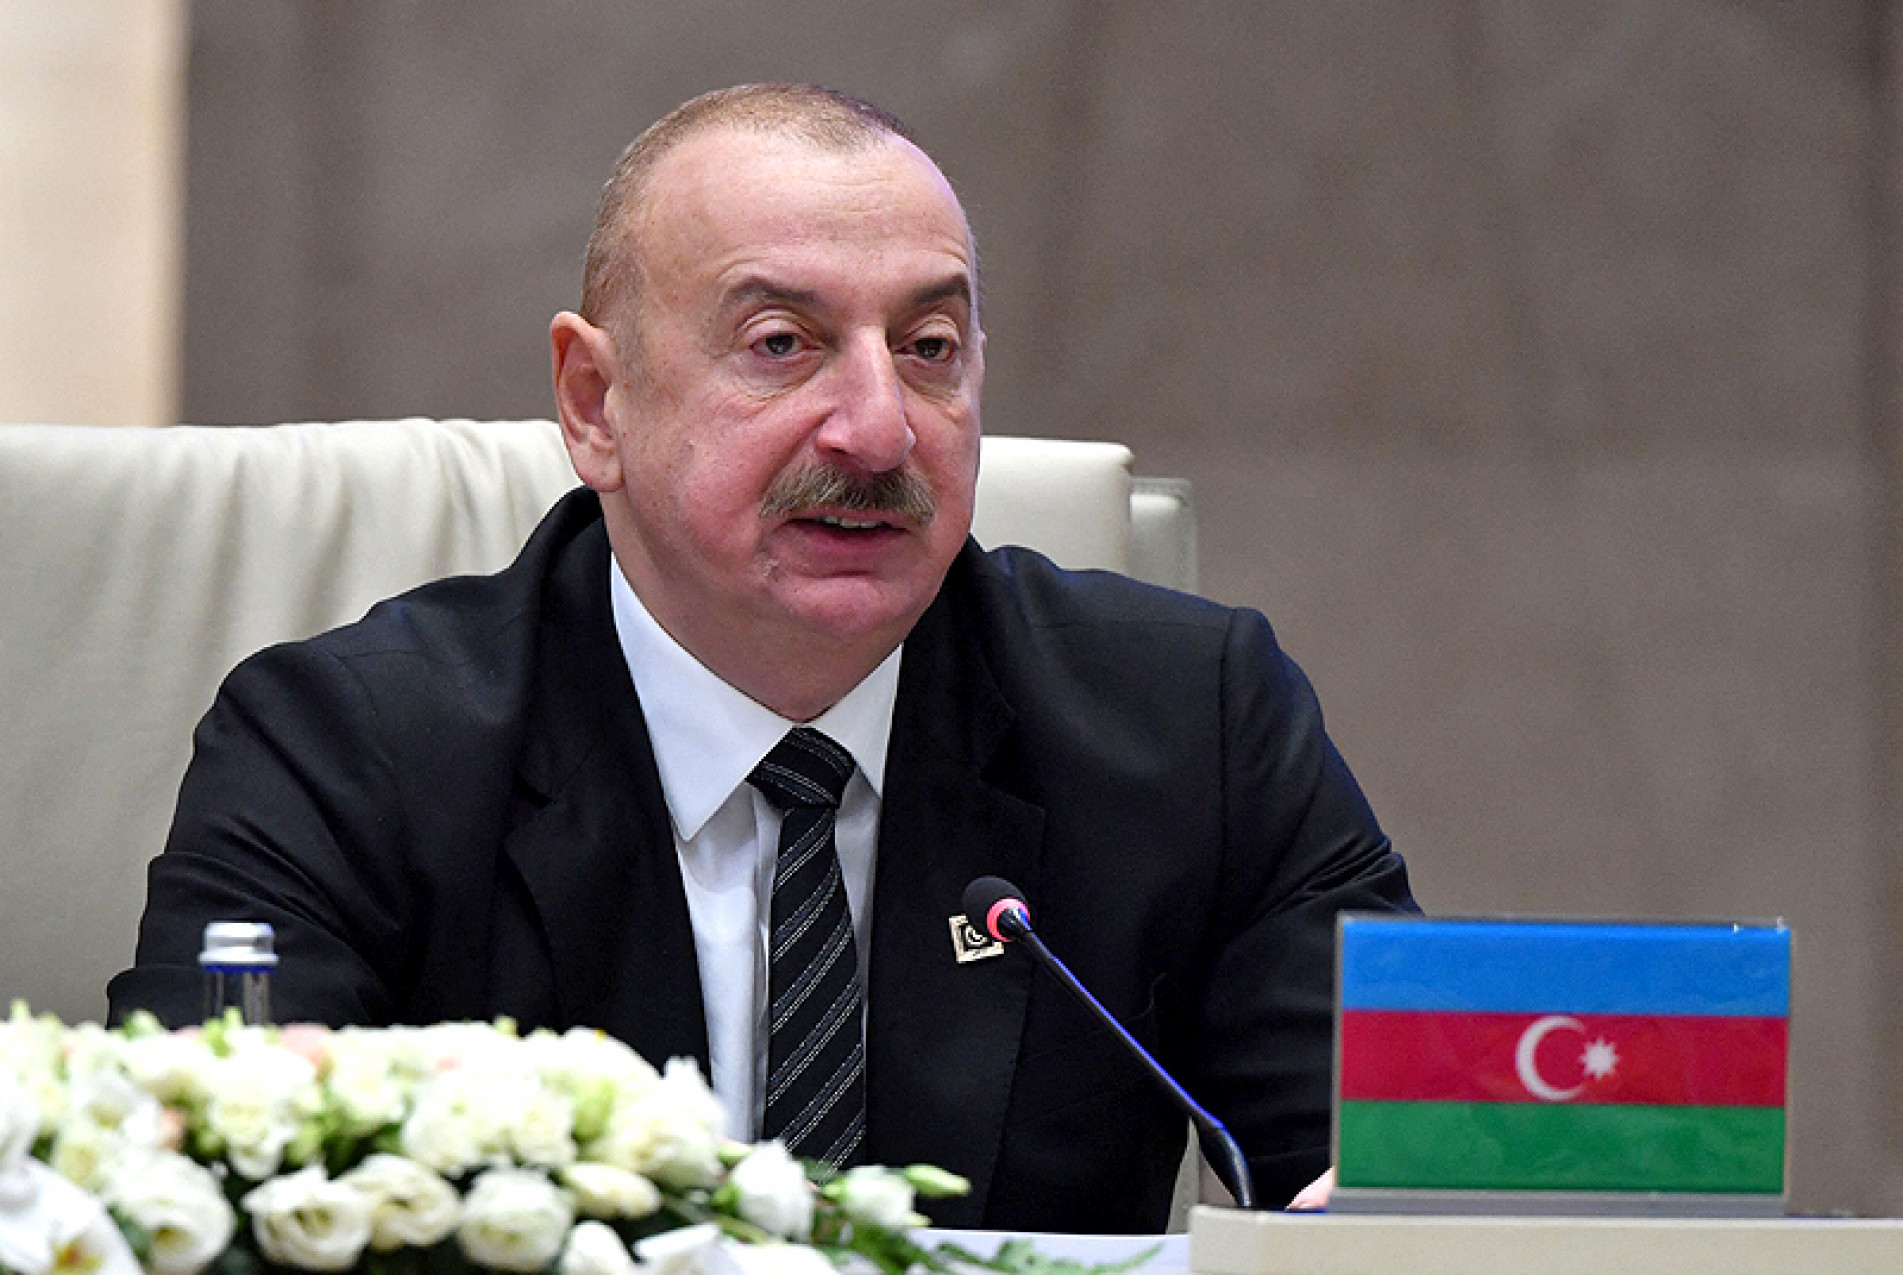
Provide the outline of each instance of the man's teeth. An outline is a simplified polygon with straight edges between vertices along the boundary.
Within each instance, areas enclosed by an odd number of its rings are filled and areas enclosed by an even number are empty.
[[[835,516],[821,516],[815,520],[825,525],[851,530],[867,530],[881,527],[881,523],[874,521],[858,521]]]

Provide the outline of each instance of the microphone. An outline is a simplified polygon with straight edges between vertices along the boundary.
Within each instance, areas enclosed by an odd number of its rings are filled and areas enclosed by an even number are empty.
[[[1111,1031],[1192,1121],[1205,1151],[1213,1151],[1210,1164],[1241,1208],[1256,1208],[1252,1177],[1239,1146],[1221,1121],[1198,1104],[1121,1023],[1089,992],[1064,963],[1051,952],[1032,928],[1029,910],[1015,886],[993,875],[974,879],[964,890],[963,903],[967,919],[1001,943],[1020,943]]]

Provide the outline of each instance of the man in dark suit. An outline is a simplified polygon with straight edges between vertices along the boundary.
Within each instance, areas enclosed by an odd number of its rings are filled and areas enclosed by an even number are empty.
[[[1324,732],[1312,693],[1258,615],[969,543],[984,351],[972,237],[946,180],[889,115],[827,91],[770,85],[709,95],[675,111],[628,149],[603,195],[580,311],[552,322],[557,410],[581,480],[499,576],[441,582],[381,605],[358,625],[258,655],[234,672],[199,730],[167,851],[154,863],[136,967],[113,980],[114,1015],[145,1005],[178,1022],[197,1013],[196,937],[211,919],[270,920],[280,935],[279,1016],[345,1023],[512,1016],[525,1026],[600,1025],[654,1058],[689,1054],[709,1065],[736,1134],[802,1136],[774,1110],[781,1072],[782,881],[796,850],[829,873],[807,903],[838,913],[839,1032],[840,1067],[814,1104],[841,1114],[838,1158],[937,1162],[972,1179],[973,1194],[936,1209],[940,1224],[1115,1231],[1162,1225],[1184,1122],[1050,980],[1011,953],[963,962],[954,919],[970,878],[997,873],[1026,890],[1048,942],[1239,1136],[1267,1202],[1280,1203],[1326,1166],[1333,916],[1342,907],[1409,908],[1405,874]],[[817,729],[842,778],[810,837],[764,779],[796,723]]]

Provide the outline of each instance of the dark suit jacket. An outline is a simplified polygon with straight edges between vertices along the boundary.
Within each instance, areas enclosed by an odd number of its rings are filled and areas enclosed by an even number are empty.
[[[1282,1202],[1327,1164],[1333,914],[1343,907],[1411,907],[1404,872],[1327,737],[1311,690],[1260,617],[1098,573],[1065,573],[1030,551],[966,548],[906,645],[891,737],[876,872],[868,1012],[869,1160],[938,1163],[972,1179],[973,1194],[932,1208],[940,1225],[1102,1231],[1160,1229],[1185,1123],[1060,988],[1020,953],[958,965],[949,922],[973,876],[1000,874],[1023,888],[1047,942],[1234,1132],[1254,1163],[1264,1202]],[[581,490],[559,503],[511,567],[494,577],[448,579],[379,605],[360,624],[260,653],[235,670],[199,728],[168,846],[152,866],[136,964],[110,986],[114,1018],[143,1005],[176,1023],[199,1016],[198,937],[209,919],[263,919],[277,926],[282,965],[273,993],[279,1020],[378,1023],[514,1017],[523,1027],[601,1026],[652,1059],[708,1055],[691,925],[649,740],[609,616],[607,542],[594,496]]]

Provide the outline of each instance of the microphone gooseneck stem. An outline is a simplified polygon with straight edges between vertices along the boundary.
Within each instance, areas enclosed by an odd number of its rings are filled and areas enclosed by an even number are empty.
[[[1196,1127],[1203,1148],[1217,1174],[1242,1209],[1256,1208],[1251,1174],[1239,1146],[1221,1121],[1199,1105],[1133,1036],[1077,979],[1065,964],[1052,953],[1030,926],[1024,914],[1014,909],[1003,913],[998,920],[998,928],[1005,936],[1023,943],[1095,1017],[1118,1036],[1161,1086],[1171,1094]]]

